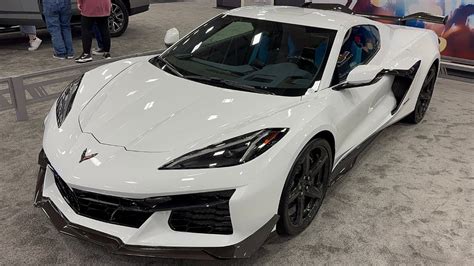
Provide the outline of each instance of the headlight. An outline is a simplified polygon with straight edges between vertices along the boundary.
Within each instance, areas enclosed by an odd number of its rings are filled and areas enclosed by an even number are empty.
[[[56,108],[56,113],[57,123],[58,127],[62,127],[61,126],[68,114],[71,109],[72,106],[78,89],[80,85],[82,79],[82,75],[81,77],[76,79],[69,84],[58,98]]]
[[[288,132],[288,128],[274,128],[270,129],[266,129],[254,132],[230,139],[221,143],[209,146],[203,149],[191,152],[182,156],[159,168],[160,169],[191,169],[208,168],[227,167],[245,163],[257,157],[269,149],[280,140]]]

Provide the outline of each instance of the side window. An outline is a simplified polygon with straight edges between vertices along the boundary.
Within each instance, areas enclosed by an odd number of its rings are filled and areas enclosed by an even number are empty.
[[[380,37],[378,29],[374,26],[368,25],[363,25],[359,26],[355,26],[348,31],[346,35],[339,55],[337,64],[333,79],[333,85],[343,82],[346,79],[349,72],[357,66],[369,63],[372,58],[376,55],[380,47]]]

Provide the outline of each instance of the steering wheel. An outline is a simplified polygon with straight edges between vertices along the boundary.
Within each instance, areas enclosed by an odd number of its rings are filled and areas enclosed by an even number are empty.
[[[314,60],[305,57],[299,56],[289,56],[288,58],[287,56],[288,62],[296,64],[301,69],[310,72],[315,68]]]

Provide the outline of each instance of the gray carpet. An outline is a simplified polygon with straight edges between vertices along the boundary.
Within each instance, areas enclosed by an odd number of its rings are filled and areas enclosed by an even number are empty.
[[[331,188],[317,218],[304,233],[291,239],[276,238],[271,240],[250,259],[246,260],[215,262],[210,264],[270,264],[276,265],[315,264],[437,264],[474,265],[474,136],[474,85],[446,80],[439,80],[432,104],[424,121],[416,126],[397,124],[387,129],[377,138],[357,164],[344,178]],[[52,102],[33,105],[30,109],[30,122],[16,122],[13,110],[0,113],[0,264],[180,264],[209,264],[205,262],[148,259],[113,255],[99,247],[58,233],[41,210],[33,208],[32,204],[37,168],[37,154],[41,148],[42,122]],[[154,4],[152,11],[132,18],[129,31],[122,38],[114,39],[113,54],[129,54],[162,48],[164,30],[175,25],[184,33],[211,16],[221,11],[202,4],[188,3]],[[0,76],[20,74],[50,67],[73,64],[69,61],[57,61],[51,58],[51,47],[46,35],[45,45],[34,54],[25,51],[18,34],[11,34],[16,40],[0,35]],[[75,43],[78,48],[77,37]]]

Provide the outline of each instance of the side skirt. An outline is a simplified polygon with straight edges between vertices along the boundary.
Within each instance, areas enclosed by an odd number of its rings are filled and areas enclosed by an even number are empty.
[[[358,146],[346,155],[336,166],[332,172],[330,178],[330,185],[332,185],[342,178],[341,177],[351,169],[355,164],[359,156],[375,139],[379,134],[381,132],[377,132],[371,136]]]

